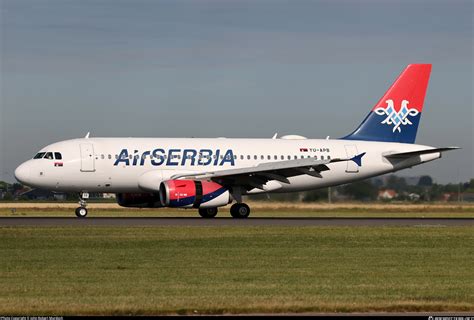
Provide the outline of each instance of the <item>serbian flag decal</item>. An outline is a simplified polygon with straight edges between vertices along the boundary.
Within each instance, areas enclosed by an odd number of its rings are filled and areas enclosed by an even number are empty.
[[[63,167],[63,162],[54,162],[54,166],[57,167]]]

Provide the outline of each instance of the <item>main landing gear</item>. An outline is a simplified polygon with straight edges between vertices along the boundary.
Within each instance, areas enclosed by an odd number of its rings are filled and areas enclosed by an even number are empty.
[[[83,199],[87,199],[89,198],[89,194],[87,193],[80,193],[79,200],[79,207],[75,209],[75,213],[78,218],[84,218],[87,216],[88,212],[87,208],[86,210],[87,202]]]
[[[230,213],[233,218],[239,219],[243,219],[248,217],[250,213],[250,209],[248,205],[242,202],[242,188],[238,186],[235,186],[232,190],[232,196],[236,203],[232,205],[230,209]]]
[[[248,217],[250,213],[250,209],[248,205],[244,203],[236,203],[232,205],[230,211],[232,217],[235,218],[240,218],[238,219],[246,218]]]
[[[243,219],[248,217],[250,213],[250,209],[248,205],[244,203],[235,203],[235,204],[231,206],[230,211],[232,217],[238,219]],[[217,206],[213,208],[201,208],[198,210],[199,214],[202,218],[213,218],[217,215],[218,211],[218,210]]]
[[[212,208],[200,208],[199,211],[199,215],[203,218],[213,218],[217,215],[218,211],[218,208],[216,207]]]

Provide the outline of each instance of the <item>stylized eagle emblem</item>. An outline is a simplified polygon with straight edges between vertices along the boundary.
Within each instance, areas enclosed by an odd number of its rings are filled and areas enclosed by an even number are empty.
[[[387,103],[387,107],[377,107],[374,111],[377,115],[386,116],[386,118],[381,122],[382,124],[393,125],[393,132],[397,131],[401,133],[401,125],[412,125],[412,122],[408,119],[408,115],[412,117],[418,115],[419,111],[413,108],[408,108],[409,101],[404,99],[401,103],[401,109],[397,112],[394,107],[394,103],[392,99],[389,99],[385,101]]]

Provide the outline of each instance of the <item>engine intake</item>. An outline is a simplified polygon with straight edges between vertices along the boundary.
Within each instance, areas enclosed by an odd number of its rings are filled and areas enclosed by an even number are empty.
[[[224,206],[231,202],[231,198],[229,190],[217,183],[208,181],[182,180],[168,180],[161,183],[159,193],[161,204],[162,206],[173,207],[196,208],[208,208]]]

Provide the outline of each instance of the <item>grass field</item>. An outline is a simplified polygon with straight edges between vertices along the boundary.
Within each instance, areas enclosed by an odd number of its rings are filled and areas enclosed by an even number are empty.
[[[317,203],[261,202],[248,202],[252,209],[251,217],[427,217],[469,217],[474,218],[474,204],[409,204],[405,203],[397,204],[363,203],[337,203],[333,204]],[[166,208],[154,209],[145,209],[123,208],[114,203],[91,203],[89,207],[89,217],[167,217],[198,217],[196,210],[173,209]],[[0,217],[22,217],[39,216],[74,217],[74,210],[78,205],[74,203],[40,203],[20,202],[4,203],[0,202]],[[218,217],[229,217],[229,207],[224,207],[219,209]]]
[[[472,227],[302,227],[175,227],[131,228],[76,227],[60,228],[2,227],[0,231],[0,314],[168,314],[282,312],[426,311],[474,311],[474,235]]]

